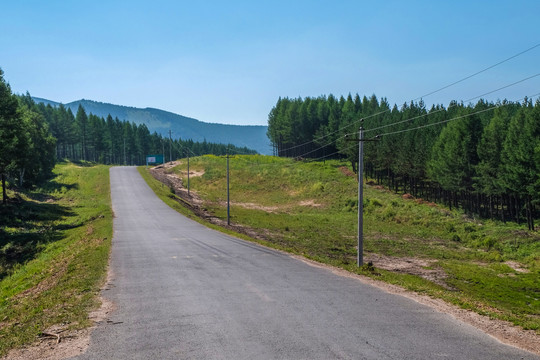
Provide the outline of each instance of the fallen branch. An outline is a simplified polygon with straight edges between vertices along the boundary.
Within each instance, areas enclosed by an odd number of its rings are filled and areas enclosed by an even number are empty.
[[[60,335],[56,333],[42,332],[41,335],[43,337],[55,337],[57,340],[57,344],[60,343],[61,339],[61,337]]]

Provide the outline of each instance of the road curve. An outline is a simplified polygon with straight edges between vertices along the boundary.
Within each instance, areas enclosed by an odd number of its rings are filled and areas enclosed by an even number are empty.
[[[115,167],[110,170],[113,209],[115,214],[111,265],[114,276],[112,289],[104,291],[104,296],[116,304],[117,308],[109,317],[109,321],[101,323],[93,332],[89,349],[76,359],[410,359],[540,359],[535,355],[502,344],[478,330],[451,317],[403,297],[386,293],[352,278],[341,277],[323,268],[313,267],[289,256],[209,229],[175,212],[155,196],[134,167]]]

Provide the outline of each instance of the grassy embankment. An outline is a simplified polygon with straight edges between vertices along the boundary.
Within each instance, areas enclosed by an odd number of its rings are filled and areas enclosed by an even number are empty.
[[[14,200],[6,206],[0,206],[0,356],[4,355],[9,349],[29,344],[37,340],[39,335],[53,325],[63,330],[75,330],[89,326],[88,311],[98,306],[97,294],[105,278],[112,235],[112,213],[110,202],[109,170],[107,166],[80,166],[68,163],[57,165],[54,179],[35,190],[19,194],[10,193],[11,198],[18,195],[18,200]]]
[[[426,270],[436,270],[444,275],[437,284],[420,276],[380,269],[374,260],[375,269],[368,267],[359,270],[355,264],[356,251],[357,187],[356,177],[345,174],[344,163],[333,161],[306,163],[272,157],[258,156],[238,156],[230,160],[231,222],[250,226],[267,238],[266,245],[286,250],[328,264],[366,275],[453,303],[491,317],[510,321],[526,329],[533,329],[540,333],[540,234],[525,231],[523,226],[483,220],[473,220],[461,213],[415,199],[408,199],[375,186],[366,186],[364,195],[365,252],[367,259],[376,254],[399,258],[415,258],[427,261]],[[191,177],[191,187],[205,202],[205,207],[219,217],[226,218],[226,159],[214,156],[206,156],[190,159],[190,170],[205,173],[198,177]],[[171,202],[169,189],[144,176],[163,199]],[[180,175],[186,184],[186,163],[184,159],[173,171]]]

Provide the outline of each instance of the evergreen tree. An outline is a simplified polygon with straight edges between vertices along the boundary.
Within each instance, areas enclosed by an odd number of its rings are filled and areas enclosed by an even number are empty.
[[[51,176],[55,163],[56,141],[49,131],[42,115],[32,110],[25,106],[21,108],[22,114],[22,119],[28,142],[26,149],[23,153],[18,156],[16,163],[16,167],[18,171],[19,183],[22,186],[26,184],[35,184],[42,181]]]
[[[434,145],[430,161],[428,164],[428,172],[431,178],[439,183],[446,190],[456,191],[471,190],[475,173],[475,167],[478,163],[477,146],[482,130],[480,121],[474,116],[464,118],[450,122],[441,132],[439,137]],[[468,110],[464,109],[463,116]]]
[[[540,165],[536,160],[537,156],[537,150],[540,145],[540,104],[538,101],[534,107],[527,99],[524,105],[512,118],[509,125],[507,135],[504,142],[502,153],[502,163],[504,167],[502,174],[502,180],[505,187],[512,193],[524,199],[526,208],[529,229],[534,230],[532,205],[538,200],[538,190],[537,185],[540,180]]]
[[[479,163],[476,170],[478,175],[475,179],[475,186],[477,190],[488,195],[498,195],[502,193],[505,188],[502,183],[500,178],[501,168],[501,155],[504,141],[506,137],[508,125],[510,118],[508,107],[501,107],[494,110],[494,115],[489,123],[485,128],[481,139],[478,146]]]
[[[16,165],[17,159],[26,152],[28,145],[28,138],[25,132],[20,112],[18,109],[18,102],[16,97],[12,95],[10,86],[5,81],[3,76],[4,72],[0,68],[0,173],[2,184],[3,193],[2,194],[3,204],[7,203],[6,180],[9,171],[13,171]]]
[[[88,160],[87,155],[87,139],[88,117],[82,105],[79,105],[75,118],[77,127],[77,132],[79,140],[80,148],[81,160]]]

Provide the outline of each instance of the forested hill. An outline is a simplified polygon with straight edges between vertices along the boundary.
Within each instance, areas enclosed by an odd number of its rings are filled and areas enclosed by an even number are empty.
[[[208,142],[228,144],[230,143],[239,147],[246,147],[257,151],[262,154],[271,154],[271,148],[269,140],[266,134],[268,126],[248,126],[207,123],[192,118],[153,108],[139,108],[103,103],[85,99],[63,104],[75,114],[80,104],[87,113],[106,118],[109,114],[114,118],[131,122],[138,125],[145,124],[151,132],[156,132],[168,138],[170,129],[174,138],[180,137],[185,140],[202,141],[207,140]],[[60,103],[40,98],[33,97],[35,102],[58,106]]]

